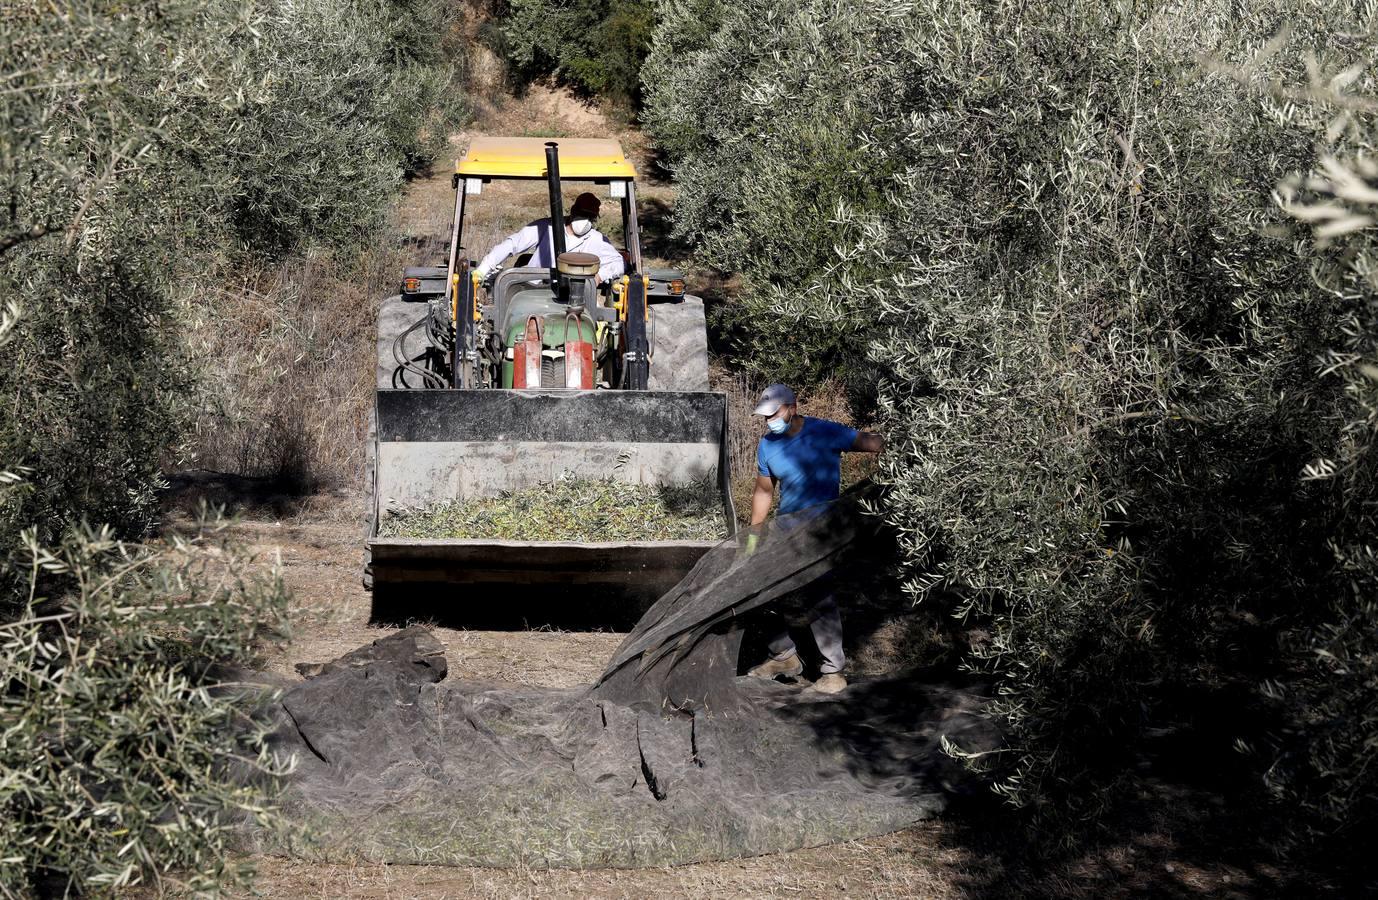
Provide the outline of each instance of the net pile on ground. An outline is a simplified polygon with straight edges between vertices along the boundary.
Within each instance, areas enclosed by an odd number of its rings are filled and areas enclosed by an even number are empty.
[[[963,782],[962,768],[940,750],[943,736],[968,749],[989,749],[997,738],[976,711],[981,698],[960,689],[899,678],[857,683],[838,696],[736,675],[741,624],[763,606],[788,607],[801,589],[830,569],[867,533],[854,504],[844,502],[791,530],[773,529],[755,553],[746,553],[745,536],[722,543],[641,619],[594,686],[560,691],[448,679],[441,645],[425,628],[409,628],[326,665],[306,668],[307,680],[285,691],[276,741],[301,759],[287,793],[286,807],[311,835],[284,849],[313,858],[507,866],[657,866],[772,852],[877,834],[906,826],[944,808],[946,787]]]
[[[380,523],[380,537],[598,541],[618,538],[642,540],[716,540],[725,534],[722,505],[715,486],[709,482],[662,485],[631,484],[608,478],[599,479],[568,477],[495,497],[446,502],[393,514]]]

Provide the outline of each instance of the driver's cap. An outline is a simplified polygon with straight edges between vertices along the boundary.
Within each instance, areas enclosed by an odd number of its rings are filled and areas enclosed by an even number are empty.
[[[762,392],[754,409],[753,415],[772,416],[784,405],[795,405],[797,401],[794,392],[786,385],[777,383],[769,386]]]
[[[601,206],[601,202],[597,196],[590,192],[584,192],[577,197],[571,207],[571,218],[582,214],[592,219],[598,218]]]

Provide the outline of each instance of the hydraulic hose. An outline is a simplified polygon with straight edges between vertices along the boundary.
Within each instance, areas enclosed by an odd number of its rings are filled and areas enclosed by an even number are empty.
[[[405,342],[407,337],[423,325],[427,324],[431,318],[429,309],[421,318],[395,338],[392,347],[393,356],[399,367],[406,371],[420,376],[427,387],[438,389],[442,389],[447,386],[440,377],[428,369],[417,365],[405,355]]]

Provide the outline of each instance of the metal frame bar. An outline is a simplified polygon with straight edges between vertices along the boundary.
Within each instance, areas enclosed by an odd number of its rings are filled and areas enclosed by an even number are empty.
[[[465,270],[459,273],[459,294],[457,304],[453,307],[455,311],[454,332],[454,346],[451,363],[453,388],[468,390],[475,387],[475,373],[473,369],[471,355],[476,346],[473,312],[477,300],[470,271],[466,265]],[[466,264],[468,258],[461,258]]]
[[[725,402],[723,406],[722,440],[719,446],[718,477],[719,487],[728,528],[728,536],[734,536],[738,533],[739,525],[732,495],[732,486],[730,466],[729,437],[730,431],[730,406]]]
[[[635,391],[646,391],[649,387],[649,345],[647,315],[647,285],[643,276],[633,273],[628,280],[625,298],[626,308],[626,321],[624,331],[624,364],[626,368],[626,388]]]
[[[450,246],[446,274],[444,301],[446,310],[452,308],[452,293],[454,281],[455,270],[462,237],[462,224],[465,207],[465,201],[464,178],[456,173],[454,180],[456,195],[452,225]]]
[[[628,250],[632,265],[631,274],[640,273],[642,269],[642,257],[634,180],[626,179],[627,188],[626,196],[622,198],[622,207],[624,222],[624,243]]]

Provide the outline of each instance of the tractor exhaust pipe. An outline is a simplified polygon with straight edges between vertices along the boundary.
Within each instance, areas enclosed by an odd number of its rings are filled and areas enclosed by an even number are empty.
[[[559,256],[566,252],[565,225],[557,142],[552,141],[545,144],[552,236],[552,248],[555,259],[552,260],[551,276],[552,284],[558,283],[559,277],[557,265]]]

